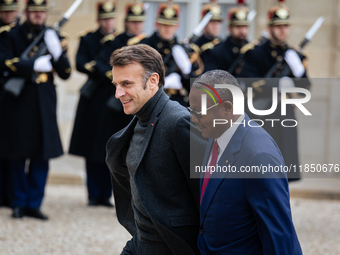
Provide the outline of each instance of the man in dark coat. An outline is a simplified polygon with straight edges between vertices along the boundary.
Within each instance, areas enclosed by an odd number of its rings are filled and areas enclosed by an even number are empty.
[[[106,78],[104,74],[99,71],[95,59],[105,43],[109,40],[114,37],[116,17],[115,3],[112,0],[107,2],[98,2],[98,15],[97,20],[99,24],[99,28],[95,31],[82,36],[80,42],[76,58],[76,66],[78,71],[88,75],[88,82],[82,87],[70,144],[69,153],[80,156],[85,157],[86,161],[87,188],[88,192],[89,205],[93,206],[102,205],[112,207],[110,200],[112,193],[110,174],[105,161],[106,152],[105,147],[107,141],[111,135],[123,128],[129,123],[131,117],[124,114],[122,107],[116,109],[110,108],[109,100],[114,94],[114,88],[110,80]],[[121,104],[116,98],[116,103]]]
[[[9,31],[15,27],[15,20],[17,16],[18,5],[17,0],[14,0],[10,2],[2,0],[0,0],[0,44],[5,40],[7,36]],[[8,163],[4,160],[0,160],[0,206],[6,206],[10,207],[11,205],[9,179],[10,181],[10,175]],[[0,71],[1,69],[0,78],[0,105],[2,100],[3,92],[3,86],[6,81],[8,77],[8,72],[2,71],[5,67],[5,49],[0,51]]]
[[[125,47],[113,53],[111,59],[113,82],[116,88],[116,97],[122,102],[125,113],[136,115],[128,126],[111,137],[107,144],[107,157],[106,161],[111,172],[118,220],[134,236],[127,244],[121,254],[137,254],[141,255],[158,254],[166,255],[174,254],[181,255],[199,254],[197,246],[197,238],[199,219],[199,184],[198,179],[190,179],[190,162],[190,144],[202,150],[194,156],[201,162],[206,143],[195,127],[190,128],[190,114],[184,107],[168,98],[162,88],[164,84],[164,67],[161,55],[149,46],[142,44]]]
[[[289,10],[287,6],[282,3],[280,5],[269,9],[268,16],[268,23],[269,39],[265,43],[250,50],[245,55],[245,63],[240,76],[248,78],[255,78],[246,83],[253,88],[254,93],[253,100],[255,109],[262,110],[270,109],[272,105],[272,89],[277,88],[280,93],[282,86],[309,88],[310,83],[307,77],[305,66],[306,66],[306,57],[300,52],[298,52],[287,44],[287,40],[289,33],[290,20],[289,19]],[[284,127],[278,123],[272,126],[271,122],[265,122],[264,127],[273,138],[278,145],[283,155],[286,165],[294,167],[299,165],[297,138],[297,127]],[[248,111],[250,118],[255,119],[276,119],[281,121],[284,119],[296,119],[294,106],[290,104],[286,105],[287,116],[281,116],[281,104],[279,101],[276,111],[268,116],[257,116]],[[300,173],[288,172],[289,181],[300,179]],[[280,63],[274,72],[271,72],[273,66]],[[287,121],[286,125],[294,125],[294,122]],[[288,72],[284,73],[287,69],[284,66],[288,67]]]
[[[238,1],[240,2],[238,6],[230,9],[228,13],[228,20],[229,24],[228,28],[230,35],[222,42],[212,47],[210,53],[202,58],[205,66],[204,71],[205,72],[212,70],[218,69],[227,71],[233,75],[237,77],[242,67],[243,61],[242,63],[243,50],[248,47],[247,34],[248,36],[249,26],[248,16],[249,10],[243,4],[244,1]]]
[[[66,56],[66,48],[63,49],[61,45],[66,45],[64,40],[52,29],[47,29],[43,37],[49,53],[34,60],[21,58],[21,55],[45,27],[45,23],[47,12],[47,1],[39,1],[28,0],[26,8],[27,21],[9,33],[4,45],[6,49],[5,69],[12,77],[25,79],[25,83],[21,92],[17,97],[9,93],[4,94],[0,107],[0,158],[8,162],[10,168],[13,190],[13,212],[12,217],[21,219],[24,215],[44,220],[48,218],[40,212],[40,208],[44,193],[48,170],[48,160],[59,156],[63,154],[57,123],[56,110],[56,93],[53,76],[53,69],[61,79],[67,79],[70,75],[71,71],[69,62]],[[30,57],[38,48],[33,46],[32,51],[28,53]]]

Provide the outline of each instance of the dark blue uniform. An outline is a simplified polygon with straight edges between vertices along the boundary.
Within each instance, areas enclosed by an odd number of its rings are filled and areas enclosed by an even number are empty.
[[[200,36],[194,43],[199,47],[203,46],[204,44],[212,42],[212,41],[217,38],[210,37],[204,34]]]
[[[13,206],[18,207],[35,209],[40,207],[43,198],[48,169],[48,160],[59,156],[63,154],[57,123],[56,110],[56,93],[53,75],[51,72],[45,73],[35,73],[33,69],[34,60],[24,60],[20,58],[21,53],[27,48],[44,27],[38,30],[30,27],[28,23],[24,23],[9,33],[7,38],[3,42],[3,46],[6,50],[5,57],[5,65],[0,73],[8,72],[10,77],[23,77],[26,81],[23,89],[20,95],[17,97],[4,92],[0,107],[0,159],[8,162],[12,177],[13,191]],[[56,62],[52,60],[53,67],[61,79],[67,79],[70,75],[71,71],[69,62],[66,55],[66,48]],[[24,173],[27,165],[29,169],[28,174]]]
[[[179,44],[176,37],[171,40],[162,40],[156,31],[154,34],[147,38],[141,41],[141,43],[146,44],[157,50],[161,55],[163,59],[165,68],[165,76],[167,76],[174,72],[176,72],[181,75],[181,80],[184,90],[165,89],[165,91],[170,98],[171,99],[179,102],[181,105],[188,106],[188,97],[187,95],[190,90],[190,76],[186,77],[183,76],[174,59],[172,55],[172,49],[175,45]]]
[[[177,71],[177,66],[174,59],[171,54],[172,47],[178,44],[177,38],[175,37],[174,39],[170,40],[164,40],[160,38],[157,32],[154,32],[151,36],[141,41],[141,43],[146,44],[157,50],[161,55],[164,61],[166,76],[175,71]],[[174,64],[175,65],[175,69],[170,71],[170,70]]]
[[[254,107],[259,110],[271,109],[272,103],[272,87],[278,87],[278,79],[259,79],[265,77],[274,64],[284,59],[285,52],[290,49],[288,45],[277,46],[271,43],[268,39],[263,45],[257,46],[252,50],[249,50],[245,55],[245,63],[241,73],[241,77],[252,78],[256,79],[247,82],[247,86],[252,86],[254,95],[253,100]],[[271,128],[271,122],[265,122],[265,125],[263,126],[276,142],[281,150],[287,166],[299,164],[297,140],[297,128],[293,127],[285,128],[278,122]],[[281,116],[281,105],[279,101],[276,111],[272,114],[268,116],[257,116],[247,111],[248,115],[253,119],[279,119],[280,121],[284,119],[296,119],[294,111],[294,106],[290,104],[286,106],[287,112],[287,116]],[[301,78],[302,79],[294,79],[295,86],[309,89],[310,83],[305,72]],[[299,173],[288,173],[289,180],[299,179]],[[282,77],[281,69],[278,69],[274,77],[278,78]],[[298,54],[299,56],[303,64],[306,57],[299,53]],[[292,78],[295,78],[291,72],[287,75]],[[286,125],[292,125],[295,123],[288,123],[287,121]]]
[[[96,58],[98,70],[107,77],[110,81],[111,83],[112,79],[112,75],[111,72],[112,68],[109,63],[110,62],[110,58],[113,52],[117,49],[127,46],[138,44],[141,40],[145,38],[147,36],[143,33],[142,33],[136,36],[132,35],[127,32],[122,32],[124,33],[119,34],[114,40],[108,41],[104,45]]]
[[[199,47],[199,53],[204,65],[204,70],[205,68],[205,63],[207,60],[205,59],[209,59],[211,53],[215,46],[219,44],[221,42],[219,38],[217,37],[210,37],[204,34],[198,38],[194,43]]]
[[[90,204],[99,204],[106,203],[111,196],[112,192],[110,174],[105,161],[106,154],[105,147],[106,143],[110,136],[126,126],[130,122],[131,117],[124,114],[120,101],[114,97],[115,89],[110,80],[105,76],[105,72],[111,73],[111,69],[104,72],[98,68],[98,61],[96,61],[96,57],[103,48],[104,44],[110,44],[115,39],[113,34],[105,36],[99,30],[88,33],[81,38],[76,58],[76,66],[78,71],[88,75],[88,79],[92,81],[93,90],[91,94],[86,96],[81,94],[77,110],[69,151],[69,153],[80,156],[85,157],[86,161],[87,185]],[[110,105],[109,100],[113,100],[114,106]]]
[[[11,197],[10,192],[11,188],[10,183],[10,174],[9,165],[7,161],[5,160],[0,160],[0,207],[3,206],[11,206]],[[4,49],[0,51],[0,71],[1,69],[0,78],[0,104],[1,106],[1,101],[4,94],[3,93],[3,86],[7,80],[8,78],[9,72],[5,70],[5,49],[2,45],[1,47],[1,43],[5,41],[9,31],[14,29],[16,28],[11,25],[5,24],[1,19],[0,22],[0,48]]]
[[[204,71],[205,72],[216,69],[219,69],[231,72],[232,75],[236,77],[238,76],[241,70],[243,58],[239,58],[241,49],[249,42],[246,40],[236,40],[229,36],[226,40],[222,42],[217,45],[210,51],[208,55],[203,58],[205,68]],[[232,70],[229,69],[233,66],[237,67]]]

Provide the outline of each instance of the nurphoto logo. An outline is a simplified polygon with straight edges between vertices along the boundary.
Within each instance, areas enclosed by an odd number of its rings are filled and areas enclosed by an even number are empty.
[[[302,88],[292,87],[287,88],[281,88],[281,116],[286,116],[286,106],[289,104],[295,105],[304,115],[309,116],[313,116],[306,108],[303,104],[309,102],[311,98],[311,94],[309,90]],[[255,109],[253,102],[253,88],[249,87],[247,90],[247,103],[249,111],[255,115],[262,116],[266,116],[274,113],[277,108],[278,104],[278,89],[275,87],[272,88],[272,104],[269,109],[263,110]],[[216,84],[214,88],[221,89],[227,89],[231,92],[233,99],[233,115],[240,115],[244,113],[244,99],[245,101],[244,94],[241,89],[234,85],[228,84]],[[198,88],[208,93],[201,95],[201,115],[207,115],[207,94],[210,96],[215,104],[219,104],[218,103],[213,95],[210,91],[204,88]],[[294,127],[298,124],[296,120],[292,119],[264,119],[267,121],[271,121],[273,127],[275,121],[281,121],[281,125],[285,127]],[[218,99],[220,104],[222,105],[222,102],[216,90],[211,86],[207,84],[199,83],[210,89],[215,94]],[[304,93],[305,97],[297,98],[287,98],[287,94],[291,94],[292,93],[297,93],[300,95]],[[214,119],[214,127],[218,124],[227,124],[229,121],[222,119]],[[250,121],[257,121],[261,122],[260,126],[263,126],[264,124],[263,120],[259,119]],[[292,125],[284,125],[287,121],[295,123]],[[233,123],[236,124],[241,124],[245,125],[245,123]],[[251,125],[248,123],[249,127]]]

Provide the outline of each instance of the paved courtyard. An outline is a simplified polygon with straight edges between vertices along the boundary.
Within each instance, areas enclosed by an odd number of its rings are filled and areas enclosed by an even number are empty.
[[[49,254],[73,254],[119,254],[122,248],[130,237],[127,231],[119,225],[115,214],[115,210],[102,207],[86,207],[86,190],[84,186],[78,185],[59,185],[49,184],[46,189],[46,195],[42,209],[51,219],[45,222],[29,218],[24,218],[20,220],[14,220],[10,218],[11,210],[4,208],[0,208],[0,254],[22,254],[26,255]],[[297,198],[292,198],[291,202],[294,221],[304,254],[311,255],[340,255],[340,200],[321,200]]]

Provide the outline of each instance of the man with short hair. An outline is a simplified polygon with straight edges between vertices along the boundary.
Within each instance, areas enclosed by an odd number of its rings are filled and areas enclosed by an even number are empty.
[[[243,52],[242,48],[248,44],[247,38],[249,30],[249,25],[248,16],[249,12],[248,8],[244,6],[244,1],[238,1],[239,3],[237,7],[231,8],[228,12],[228,29],[230,34],[224,41],[220,43],[215,46],[208,45],[211,49],[209,55],[203,57],[204,67],[205,65],[204,72],[216,69],[219,69],[227,71],[236,76],[240,73],[242,66],[242,59],[239,59],[240,54]]]
[[[205,154],[203,159],[202,168],[215,169],[215,171],[202,171],[200,202],[200,226],[198,244],[202,254],[231,254],[298,255],[302,254],[300,246],[292,220],[289,197],[289,191],[286,173],[284,171],[261,173],[248,171],[247,167],[251,169],[266,166],[277,167],[284,166],[284,161],[277,145],[267,132],[254,122],[250,121],[247,114],[237,115],[233,114],[235,99],[228,88],[217,88],[216,84],[228,85],[241,90],[235,78],[227,72],[222,70],[214,70],[205,73],[197,78],[194,82],[189,96],[192,119],[204,137],[209,139]],[[202,113],[202,103],[206,103],[206,114]],[[223,171],[217,171],[218,169],[226,169]],[[219,123],[214,122],[218,119]]]
[[[200,148],[205,148],[206,142],[200,136],[198,130],[194,127],[190,130],[190,115],[186,109],[177,102],[170,100],[163,91],[165,72],[162,57],[158,52],[149,46],[142,44],[131,46],[127,46],[115,51],[111,57],[113,83],[116,88],[116,96],[121,102],[126,114],[135,115],[130,124],[125,128],[112,136],[107,144],[107,157],[106,161],[111,172],[118,221],[134,236],[126,245],[121,254],[137,254],[142,255],[157,254],[168,255],[199,254],[197,246],[197,235],[199,220],[198,179],[190,179],[190,142]],[[200,159],[204,155],[198,153],[196,158]]]
[[[8,161],[13,189],[13,218],[20,218],[27,216],[43,220],[48,219],[40,210],[49,168],[48,160],[62,155],[63,151],[58,129],[56,111],[57,98],[54,82],[54,71],[62,79],[69,78],[71,70],[66,51],[67,41],[52,29],[47,29],[42,37],[49,53],[34,59],[30,57],[38,50],[34,46],[26,59],[20,56],[45,28],[45,23],[47,16],[47,1],[27,0],[26,5],[26,21],[8,34],[4,44],[6,48],[5,69],[0,71],[9,72],[9,77],[24,78],[25,83],[21,92],[18,97],[6,92],[3,97],[0,108],[0,159]]]

